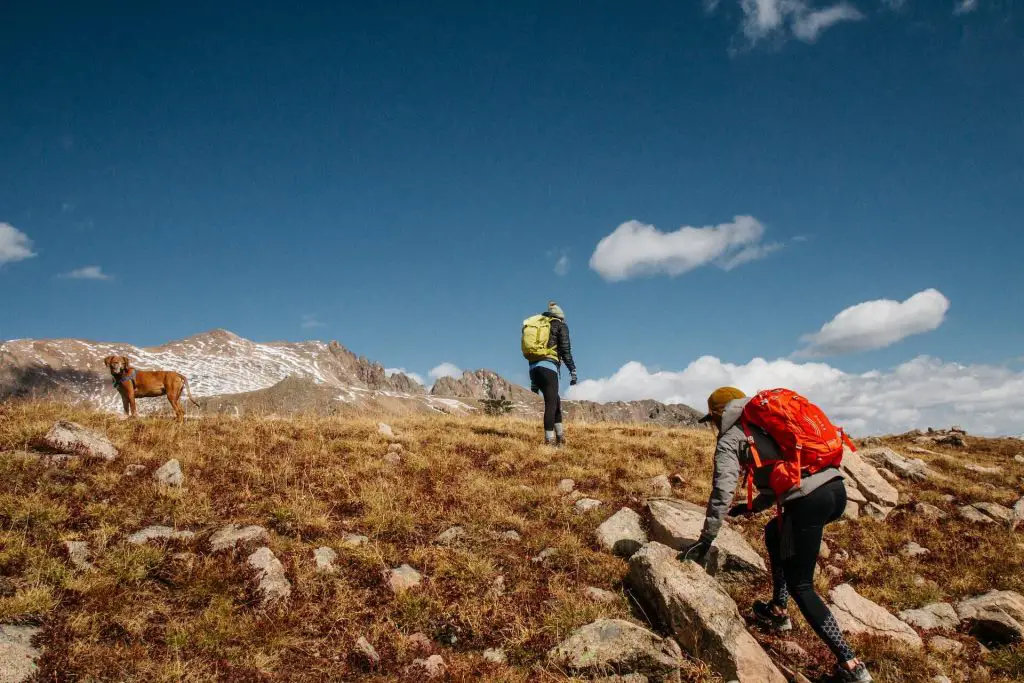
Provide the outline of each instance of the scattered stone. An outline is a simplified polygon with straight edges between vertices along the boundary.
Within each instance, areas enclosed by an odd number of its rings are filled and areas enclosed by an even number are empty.
[[[577,513],[586,513],[602,505],[602,502],[596,499],[590,498],[581,498],[574,503],[574,508]]]
[[[331,574],[336,573],[337,569],[335,562],[338,556],[337,552],[329,547],[324,546],[316,548],[313,552],[316,568],[316,572],[320,574]]]
[[[847,500],[859,504],[866,504],[868,501],[864,495],[857,487],[855,482],[851,478],[847,477],[843,479],[847,494]]]
[[[923,630],[954,630],[959,626],[960,620],[954,607],[947,603],[938,602],[930,604],[918,609],[906,610],[899,613],[899,618],[906,623]]]
[[[404,446],[400,443],[395,442],[388,445],[388,453],[391,453],[401,455],[405,450]]]
[[[961,620],[972,622],[975,631],[985,640],[1001,643],[1017,642],[1024,639],[1024,596],[1014,591],[1002,591],[994,590],[987,593],[964,600],[956,605],[956,611]]]
[[[994,520],[1001,523],[1012,524],[1016,518],[1014,511],[1004,506],[990,502],[981,502],[972,504],[974,508],[988,516]]]
[[[927,518],[936,520],[940,519],[944,519],[948,516],[942,509],[930,504],[921,502],[914,505],[914,511]]]
[[[592,601],[597,603],[608,604],[614,603],[619,601],[619,596],[612,592],[599,588],[590,586],[585,589],[584,592],[587,598]]]
[[[241,527],[235,524],[228,524],[213,534],[210,539],[210,548],[213,553],[234,548],[240,546],[269,542],[269,534],[265,528],[255,525]]]
[[[520,535],[517,531],[513,530],[507,530],[498,535],[502,540],[510,542],[519,542],[522,540]]]
[[[536,563],[541,563],[545,562],[550,558],[558,554],[558,549],[553,547],[549,547],[544,549],[536,556],[531,559],[531,562]]]
[[[915,542],[910,541],[899,550],[900,555],[905,558],[914,558],[926,555],[930,552],[928,549],[921,546]]]
[[[387,438],[393,438],[395,434],[391,426],[387,424],[383,423],[378,423],[378,433],[383,436]]]
[[[823,540],[820,545],[819,552],[819,558],[828,560],[831,556],[831,550],[828,544]]]
[[[187,541],[194,537],[194,532],[183,530],[176,530],[171,527],[156,525],[147,527],[136,532],[127,537],[127,542],[136,545],[143,545],[152,540],[159,539],[178,540]]]
[[[46,447],[60,453],[90,458],[95,458],[111,461],[118,457],[119,451],[107,437],[73,422],[61,420],[55,423],[43,438],[43,442]]]
[[[848,500],[843,513],[843,518],[854,520],[859,518],[860,514],[860,506],[855,501]]]
[[[987,524],[994,524],[995,520],[981,512],[972,505],[965,505],[958,508],[958,512],[960,517],[968,521]]]
[[[928,640],[927,646],[930,651],[941,653],[956,654],[963,650],[964,645],[958,641],[941,636],[934,636]]]
[[[868,502],[862,509],[862,514],[867,517],[880,521],[885,520],[892,508],[882,506],[876,503]]]
[[[373,646],[364,636],[360,636],[355,643],[356,650],[373,666],[379,665],[381,661],[381,657]]]
[[[808,659],[809,655],[805,649],[797,643],[793,641],[781,641],[777,646],[780,652],[787,656],[789,659],[794,660],[804,661]]]
[[[705,520],[705,509],[687,501],[660,499],[647,502],[650,515],[650,539],[683,552],[698,541]],[[740,534],[725,523],[708,555],[707,567],[709,572],[715,575],[722,571],[741,571],[766,572],[766,567],[763,559]]]
[[[575,481],[571,479],[566,478],[559,481],[557,488],[560,493],[565,494],[571,493],[575,488]]]
[[[283,566],[273,553],[269,547],[263,546],[258,549],[247,558],[247,564],[258,572],[259,583],[257,588],[261,594],[262,605],[266,606],[288,598],[291,594],[292,586],[287,577]]]
[[[366,545],[369,541],[367,536],[349,533],[345,533],[341,538],[341,545],[347,548],[354,548]]]
[[[936,473],[922,460],[914,458],[907,458],[886,447],[863,449],[858,453],[861,457],[869,459],[881,465],[890,471],[902,477],[918,481],[926,481],[935,478]]]
[[[673,549],[653,541],[632,556],[627,581],[633,592],[669,630],[689,654],[708,663],[711,668],[727,680],[736,680],[740,683],[785,683],[786,679],[746,629],[735,603],[714,579],[694,562],[679,562]]]
[[[40,628],[10,624],[0,624],[0,683],[21,683],[30,679],[39,669],[35,662],[43,654],[30,643],[34,637],[41,632]]]
[[[856,486],[869,501],[888,507],[893,507],[898,504],[899,495],[897,489],[880,475],[878,470],[861,457],[859,453],[845,449],[841,466],[843,471],[852,478]]]
[[[454,526],[442,532],[436,537],[435,542],[442,545],[451,545],[457,543],[466,539],[467,535],[464,529],[460,526]]]
[[[948,503],[952,503],[955,501],[955,497],[951,494],[943,494],[939,497],[945,502]]]
[[[182,487],[184,480],[184,475],[181,469],[180,462],[176,459],[171,459],[154,472],[153,477],[156,482],[161,485],[176,487]]]
[[[424,576],[407,564],[403,565],[385,572],[386,579],[390,588],[396,594],[400,594],[406,591],[418,587],[422,582]]]
[[[124,476],[135,476],[143,472],[147,468],[143,465],[138,463],[134,463],[127,466],[124,471]]]
[[[402,457],[399,453],[390,451],[382,457],[384,462],[390,465],[395,466],[399,465],[402,461]]]
[[[422,632],[417,632],[412,634],[405,639],[406,648],[413,654],[421,654],[428,655],[433,652],[434,646],[432,641]]]
[[[77,568],[83,570],[89,570],[93,569],[93,565],[88,560],[90,552],[89,544],[85,541],[65,541],[64,543],[68,558],[72,565]]]
[[[619,674],[640,673],[656,681],[678,681],[682,654],[678,644],[673,640],[661,637],[645,628],[621,619],[600,619],[576,630],[564,641],[547,653],[549,662],[560,669],[583,676],[615,673]]]
[[[500,648],[490,648],[483,651],[482,656],[485,661],[494,664],[502,665],[507,663],[507,656],[504,650]]]
[[[421,676],[427,679],[433,679],[444,675],[447,670],[443,658],[439,655],[434,654],[424,659],[415,659],[409,669],[409,673],[415,676]]]
[[[606,550],[627,558],[647,542],[647,537],[642,527],[642,520],[639,514],[629,508],[622,508],[599,526],[596,531],[596,536],[599,544]]]
[[[998,466],[983,466],[975,463],[966,462],[961,464],[963,464],[963,468],[976,473],[985,474],[1000,474],[1003,472],[1003,468]]]
[[[833,602],[832,611],[842,630],[852,634],[866,634],[893,638],[915,648],[923,648],[923,643],[919,635],[909,626],[895,617],[882,607],[858,594],[850,584],[842,584],[830,590],[830,596]]]
[[[652,496],[669,497],[672,495],[672,486],[667,475],[663,474],[650,478],[645,483],[645,492]]]

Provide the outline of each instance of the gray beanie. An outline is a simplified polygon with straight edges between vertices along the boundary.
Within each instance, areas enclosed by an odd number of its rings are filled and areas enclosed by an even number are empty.
[[[548,311],[552,316],[564,321],[565,319],[565,315],[561,307],[554,301],[550,301],[548,305]]]

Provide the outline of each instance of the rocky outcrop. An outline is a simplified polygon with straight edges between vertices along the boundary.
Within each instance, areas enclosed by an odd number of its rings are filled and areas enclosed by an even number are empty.
[[[523,387],[508,381],[495,372],[484,369],[473,371],[466,371],[460,378],[442,377],[437,380],[430,391],[431,395],[439,397],[480,399],[491,399],[506,398],[514,403],[524,403],[539,402],[539,398],[527,389]]]
[[[886,511],[891,509],[898,503],[899,494],[896,488],[882,477],[878,470],[861,457],[859,453],[846,449],[843,454],[842,469],[856,487],[868,502],[877,504],[881,510]]]
[[[647,541],[647,536],[642,527],[642,520],[639,514],[628,508],[622,508],[599,526],[596,531],[596,536],[599,544],[606,550],[627,558],[641,548]]]
[[[726,680],[735,680],[741,683],[785,683],[786,679],[747,630],[735,603],[716,581],[694,562],[678,562],[676,550],[652,541],[631,557],[627,582],[633,593],[657,620],[669,630],[681,646],[691,655],[708,663],[712,669]]]
[[[865,634],[896,639],[912,647],[919,649],[923,647],[923,643],[919,635],[908,625],[894,616],[882,607],[858,594],[850,584],[842,584],[829,591],[832,602],[831,609],[842,630],[851,634]]]
[[[933,470],[921,459],[905,457],[886,447],[879,447],[859,450],[859,455],[878,464],[901,477],[921,482],[938,478],[937,473]]]
[[[648,503],[650,539],[682,552],[697,543],[705,520],[705,509],[686,501],[671,499],[652,499]],[[765,562],[740,533],[724,524],[708,556],[707,565],[708,571],[714,575],[724,571],[745,571],[766,572]]]
[[[961,601],[956,606],[956,611],[960,619],[971,622],[975,631],[984,639],[1003,643],[1024,641],[1024,596],[1014,591],[1001,591],[996,590]]]
[[[960,620],[954,607],[947,603],[931,603],[919,609],[905,610],[899,613],[899,618],[908,624],[923,630],[954,630],[958,627]]]
[[[621,619],[600,619],[576,630],[564,641],[548,653],[548,661],[559,669],[569,673],[589,677],[605,674],[639,674],[647,676],[649,681],[678,682],[682,654],[677,643],[670,639],[663,638],[640,626]]]
[[[62,420],[55,423],[43,438],[43,444],[48,448],[58,453],[111,461],[118,457],[119,451],[107,437],[76,423]]]

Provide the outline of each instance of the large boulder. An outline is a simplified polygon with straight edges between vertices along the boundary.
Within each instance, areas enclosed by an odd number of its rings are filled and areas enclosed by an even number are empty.
[[[878,447],[876,448],[861,449],[858,453],[862,458],[866,458],[878,464],[901,477],[918,481],[925,481],[937,478],[937,473],[928,466],[923,460],[916,458],[909,458],[899,454],[887,447]]]
[[[589,677],[605,674],[626,674],[635,673],[646,675],[650,681],[679,681],[682,652],[677,643],[670,639],[663,638],[645,628],[621,619],[600,619],[576,630],[564,641],[547,653],[549,662],[560,669],[578,675]]]
[[[606,550],[625,557],[629,557],[647,542],[647,536],[642,527],[642,520],[639,514],[629,508],[622,508],[599,526],[596,531],[596,536],[599,544]]]
[[[57,452],[61,453],[111,461],[117,458],[119,454],[118,450],[107,437],[73,422],[61,420],[55,423],[43,438],[43,442],[45,446]]]
[[[705,509],[686,501],[671,499],[651,499],[647,505],[650,516],[650,539],[679,551],[686,550],[698,541],[705,519]],[[724,524],[708,556],[708,571],[716,575],[721,571],[742,571],[767,572],[765,562],[740,533]]]
[[[859,453],[845,448],[842,463],[842,469],[846,475],[850,477],[867,500],[878,504],[884,507],[894,507],[898,502],[899,495],[897,489],[880,475],[877,469],[861,457]]]
[[[906,623],[923,630],[954,630],[959,626],[960,620],[954,607],[947,603],[936,602],[917,609],[905,610],[899,613],[899,618]]]
[[[987,593],[964,600],[956,605],[956,612],[961,619],[972,623],[975,631],[985,639],[1003,643],[1024,640],[1024,596],[1014,591],[1002,591],[994,590]]]
[[[923,648],[923,642],[918,634],[908,625],[894,616],[882,607],[858,594],[850,584],[842,584],[830,590],[830,596],[833,603],[831,609],[842,630],[851,634],[866,634],[876,636],[893,638],[917,649]]]
[[[31,645],[32,638],[39,633],[41,629],[34,627],[9,624],[0,624],[0,683],[21,683],[30,679],[38,668],[35,662],[40,657],[41,652]]]
[[[676,550],[652,541],[631,557],[627,582],[633,592],[669,630],[683,648],[693,656],[706,662],[726,680],[734,680],[740,683],[785,683],[786,679],[757,642],[749,633],[735,603],[716,581],[694,562],[681,562],[676,559]]]

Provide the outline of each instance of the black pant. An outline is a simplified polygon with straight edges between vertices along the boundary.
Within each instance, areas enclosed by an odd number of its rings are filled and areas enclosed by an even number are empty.
[[[841,479],[836,479],[820,487],[805,497],[792,501],[784,506],[781,518],[772,519],[765,528],[765,541],[770,556],[773,584],[773,602],[785,609],[791,594],[807,621],[838,659],[843,662],[854,659],[855,655],[843,637],[834,617],[814,590],[813,579],[821,543],[824,526],[840,518],[846,507],[846,489]]]
[[[553,431],[555,423],[562,423],[561,403],[559,393],[559,378],[557,372],[545,367],[538,366],[530,369],[530,380],[541,392],[544,398],[545,408],[543,422],[545,431]]]

